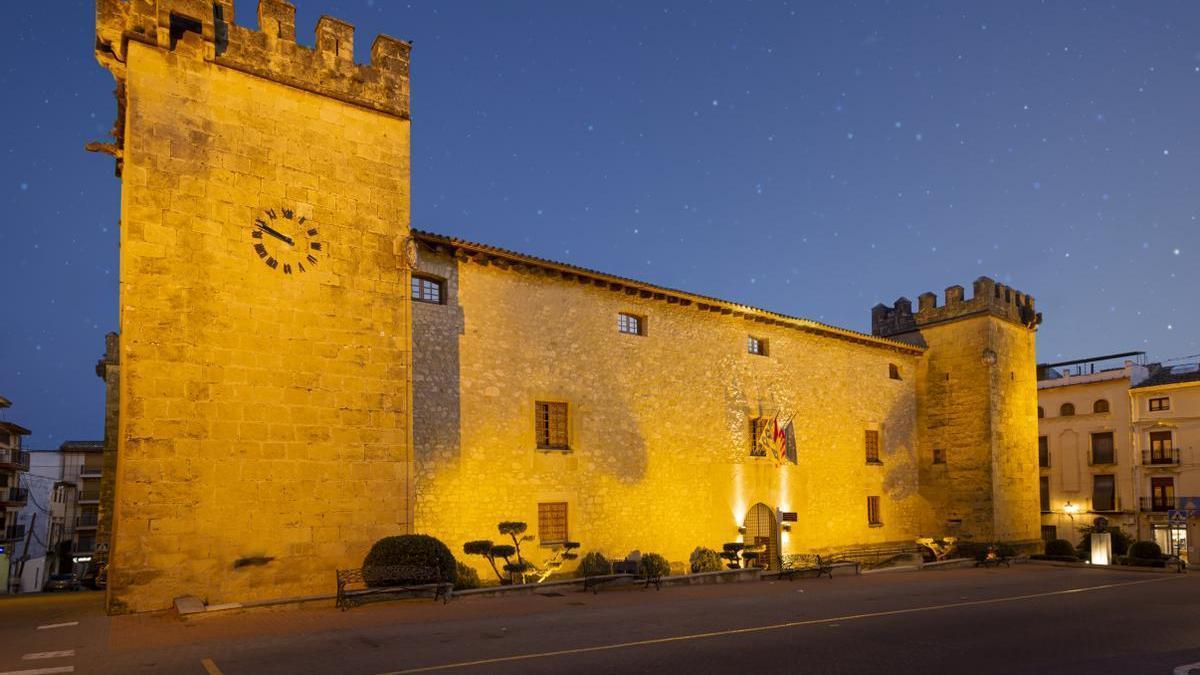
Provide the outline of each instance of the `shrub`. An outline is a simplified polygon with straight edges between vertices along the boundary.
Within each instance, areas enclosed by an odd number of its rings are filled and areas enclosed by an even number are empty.
[[[1128,557],[1145,560],[1159,560],[1163,557],[1160,546],[1156,542],[1150,541],[1136,541],[1128,548]]]
[[[609,560],[599,552],[592,551],[582,557],[578,569],[580,575],[587,577],[607,575],[611,573],[612,566]]]
[[[435,568],[443,581],[451,581],[455,579],[456,561],[449,549],[439,540],[431,536],[415,534],[384,537],[376,542],[363,560],[364,580],[368,586],[377,587],[383,586],[428,583],[430,579],[411,576],[400,573],[388,573],[377,570],[377,568],[396,566]]]
[[[668,576],[670,573],[670,563],[662,556],[655,553],[646,553],[642,555],[639,564],[639,571],[642,576],[651,578],[656,577]]]
[[[481,585],[478,573],[471,567],[460,561],[456,561],[456,572],[455,589],[460,590],[477,588]]]
[[[702,547],[697,547],[691,554],[689,560],[691,573],[717,572],[724,569],[724,564],[721,555],[714,550]]]
[[[741,552],[745,547],[744,543],[738,542],[731,542],[723,544],[723,551],[720,555],[721,558],[727,561],[727,567],[730,569],[741,569]]]
[[[1045,554],[1048,556],[1069,556],[1076,559],[1075,548],[1068,540],[1062,539],[1056,539],[1045,543]]]
[[[1131,556],[1122,556],[1113,558],[1117,565],[1166,568],[1166,559],[1158,559],[1138,558]]]

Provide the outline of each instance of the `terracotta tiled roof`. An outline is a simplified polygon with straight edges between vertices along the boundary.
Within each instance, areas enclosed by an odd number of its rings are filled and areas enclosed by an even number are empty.
[[[744,316],[747,319],[789,327],[824,336],[837,338],[863,344],[915,354],[923,353],[924,348],[908,343],[838,327],[799,317],[795,317],[752,306],[656,285],[591,269],[440,234],[413,229],[413,237],[433,248],[440,246],[461,251],[464,258],[481,257],[486,260],[498,259],[513,266],[535,267],[560,273],[564,276],[592,280],[595,284],[618,290],[627,289],[638,293],[643,297],[650,297],[684,305],[696,305],[697,309]]]

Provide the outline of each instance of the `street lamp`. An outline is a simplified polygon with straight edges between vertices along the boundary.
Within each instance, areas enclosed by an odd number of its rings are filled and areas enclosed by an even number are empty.
[[[1075,505],[1069,501],[1064,504],[1063,508],[1063,512],[1067,514],[1071,520],[1072,524],[1072,529],[1074,529],[1074,515],[1079,511],[1079,507]]]

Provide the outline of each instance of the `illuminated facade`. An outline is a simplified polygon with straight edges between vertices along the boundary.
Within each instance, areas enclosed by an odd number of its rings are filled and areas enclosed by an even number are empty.
[[[216,603],[328,593],[334,568],[356,566],[376,538],[404,532],[433,533],[458,551],[465,540],[492,537],[498,520],[526,519],[540,545],[570,539],[613,556],[652,550],[680,562],[697,546],[717,547],[741,537],[766,545],[771,566],[784,554],[952,534],[1021,543],[1038,537],[1034,349],[1034,299],[982,277],[970,297],[953,285],[940,305],[933,293],[873,309],[870,335],[409,229],[408,43],[379,36],[369,66],[352,62],[353,27],[325,16],[317,25],[315,50],[295,44],[294,8],[282,0],[260,0],[257,32],[237,25],[231,0],[100,0],[96,56],[117,77],[118,115],[114,143],[92,146],[115,157],[122,180],[120,339],[110,360],[120,364],[112,482],[109,570],[109,611],[157,610],[184,594]],[[761,455],[751,432],[776,416],[795,416],[784,465]]]

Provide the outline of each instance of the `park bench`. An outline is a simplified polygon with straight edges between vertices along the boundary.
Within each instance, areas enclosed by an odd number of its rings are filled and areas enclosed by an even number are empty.
[[[778,577],[793,580],[798,575],[816,571],[816,579],[824,575],[832,579],[833,566],[829,561],[816,554],[794,554],[785,557],[784,563],[780,570]]]
[[[402,593],[419,594],[432,592],[434,601],[440,598],[447,604],[453,591],[453,583],[443,580],[439,569],[435,567],[397,565],[367,568],[336,570],[337,586],[336,607],[345,610],[374,598],[384,597],[390,594]]]

